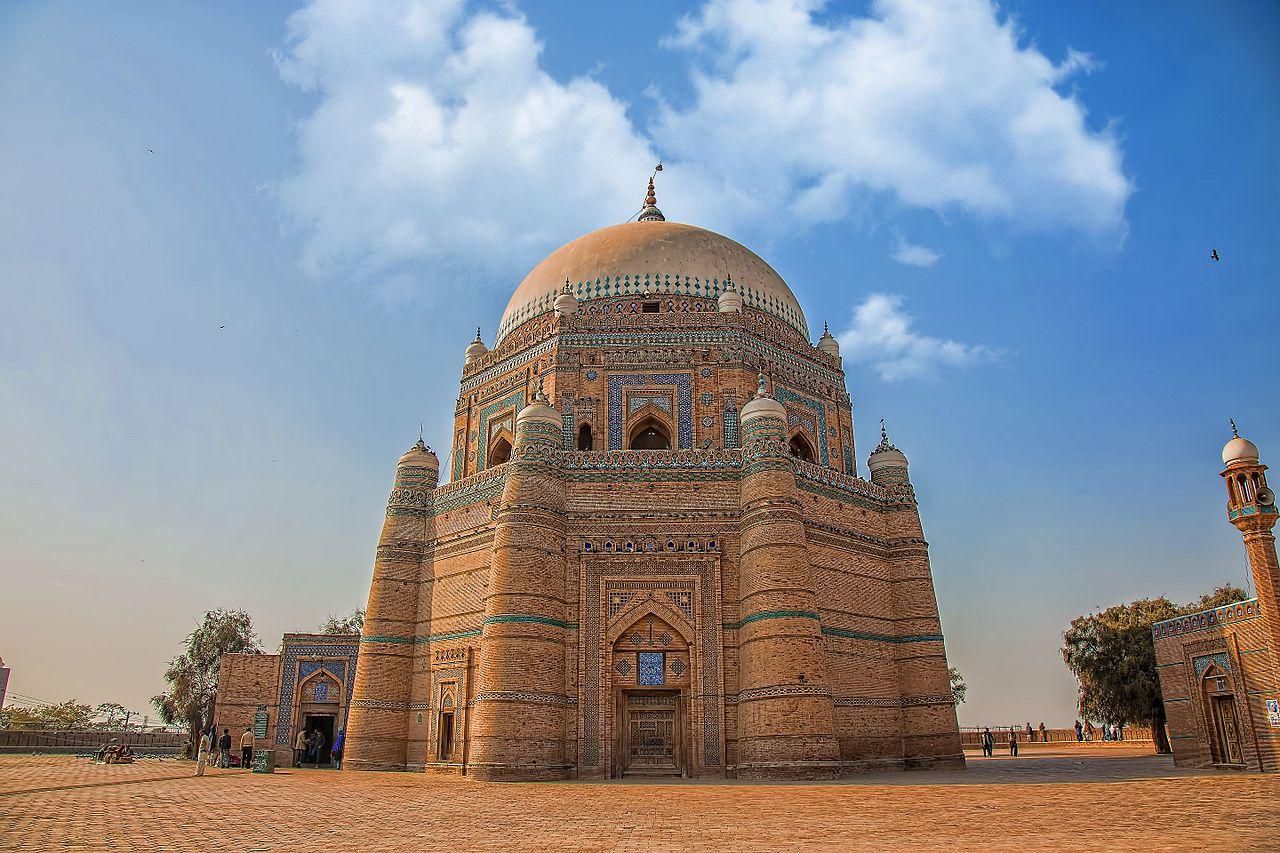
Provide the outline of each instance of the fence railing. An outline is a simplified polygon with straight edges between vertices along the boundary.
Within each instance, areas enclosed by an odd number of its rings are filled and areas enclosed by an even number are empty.
[[[172,752],[181,750],[188,738],[184,733],[164,732],[140,732],[101,730],[81,730],[59,731],[2,729],[0,733],[0,751],[16,752],[29,751],[87,752],[96,751],[113,740],[120,745],[128,745],[136,752]]]
[[[1075,729],[1046,729],[1043,740],[1040,731],[1033,727],[1033,736],[1028,738],[1025,727],[1013,726],[1020,744],[1035,743],[1078,743]],[[1124,726],[1121,743],[1152,743],[1152,734],[1149,726]],[[961,727],[962,745],[966,748],[980,749],[983,727]],[[1003,745],[1007,746],[1009,741],[1009,726],[1000,727],[990,726],[994,742],[998,746]],[[1087,738],[1090,742],[1099,743],[1104,741],[1102,728],[1095,728],[1091,738]]]

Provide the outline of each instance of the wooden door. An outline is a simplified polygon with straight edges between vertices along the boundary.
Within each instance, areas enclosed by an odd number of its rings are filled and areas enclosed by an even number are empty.
[[[681,767],[681,729],[679,717],[680,704],[675,693],[640,692],[623,694],[622,744],[622,772],[632,775],[679,775]]]
[[[1219,747],[1219,759],[1222,763],[1237,764],[1243,763],[1240,748],[1238,729],[1233,696],[1216,696],[1211,699],[1214,723]]]

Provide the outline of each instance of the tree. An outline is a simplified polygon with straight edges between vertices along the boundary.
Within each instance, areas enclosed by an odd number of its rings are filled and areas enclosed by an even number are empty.
[[[335,635],[360,634],[363,628],[365,616],[365,610],[357,608],[350,615],[340,618],[330,614],[327,621],[320,632],[324,634]]]
[[[164,675],[169,687],[168,692],[152,697],[152,703],[165,723],[185,725],[194,742],[211,725],[222,655],[236,653],[260,654],[261,650],[249,615],[242,610],[206,612],[202,623],[186,638],[184,651],[170,661]]]
[[[128,717],[132,714],[118,703],[110,702],[105,702],[99,704],[95,710],[95,715],[107,717],[102,727],[109,729],[113,727],[117,717],[120,717],[127,726]]]
[[[1181,608],[1163,597],[1113,606],[1099,613],[1074,618],[1064,635],[1063,660],[1076,676],[1079,684],[1079,712],[1087,719],[1125,723],[1133,722],[1150,725],[1157,753],[1171,752],[1165,731],[1165,715],[1156,665],[1152,626],[1159,621],[1244,600],[1247,596],[1243,589],[1227,584]]]
[[[88,724],[94,713],[92,706],[70,699],[58,704],[41,705],[33,708],[11,706],[5,710],[3,723],[5,728],[20,729],[32,728],[45,729],[63,729],[67,730],[84,727]]]
[[[1244,589],[1228,583],[1216,588],[1211,594],[1202,596],[1198,601],[1185,607],[1183,613],[1193,613],[1211,609],[1246,600],[1250,597]]]
[[[956,667],[949,667],[948,672],[950,689],[953,699],[954,705],[958,705],[964,702],[967,694],[967,686],[962,675]]]

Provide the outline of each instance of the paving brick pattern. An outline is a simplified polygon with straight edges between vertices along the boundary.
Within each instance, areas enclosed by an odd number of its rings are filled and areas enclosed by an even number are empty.
[[[1036,751],[1020,759],[970,757],[969,771],[876,774],[831,784],[635,783],[480,784],[418,774],[282,771],[270,776],[215,770],[194,779],[191,762],[144,760],[129,766],[100,766],[72,757],[0,756],[0,850],[339,851],[714,851],[845,850],[873,848],[952,850],[1280,849],[1280,776],[1176,769],[1167,758],[1143,755],[1141,749],[1085,750]]]

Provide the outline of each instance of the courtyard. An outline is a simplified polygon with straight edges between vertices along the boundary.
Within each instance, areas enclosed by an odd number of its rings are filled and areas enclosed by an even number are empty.
[[[0,850],[438,851],[507,850],[642,851],[921,849],[1039,850],[1280,849],[1280,776],[1184,770],[1143,748],[1099,745],[1024,751],[1023,757],[985,759],[971,753],[967,772],[872,774],[836,784],[634,783],[485,784],[423,775],[285,769],[269,776],[217,769],[195,779],[192,762],[146,759],[131,765],[103,766],[68,756],[0,755]]]

